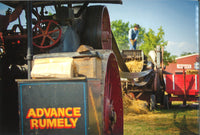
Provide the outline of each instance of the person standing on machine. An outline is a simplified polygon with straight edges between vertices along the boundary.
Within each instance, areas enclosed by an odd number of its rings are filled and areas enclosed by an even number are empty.
[[[130,47],[130,50],[136,50],[137,41],[139,33],[139,28],[141,27],[137,24],[135,24],[133,29],[132,27],[129,31],[129,35],[128,35]]]

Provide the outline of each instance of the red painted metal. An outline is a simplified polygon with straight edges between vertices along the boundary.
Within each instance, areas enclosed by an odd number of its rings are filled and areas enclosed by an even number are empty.
[[[180,95],[184,95],[184,79],[183,75],[177,74],[174,75],[167,75],[166,76],[166,92],[169,94]],[[193,95],[194,96],[198,96],[199,92],[199,75],[185,75],[185,92],[188,97],[189,94],[189,96]],[[173,81],[173,76],[174,76],[174,82]],[[174,84],[174,88],[173,89],[173,84]]]
[[[172,80],[173,75],[167,75],[165,76],[166,84],[166,91],[168,94],[172,94],[173,92],[173,78]]]
[[[103,12],[102,13],[101,31],[101,39],[102,49],[112,49],[112,35],[111,31],[110,20],[107,8],[104,8]]]
[[[104,94],[104,134],[109,135],[111,134],[116,135],[122,135],[123,133],[123,110],[122,97],[120,79],[119,72],[116,60],[115,61],[115,57],[112,53],[109,58],[108,61],[107,70],[105,79]]]
[[[186,90],[186,77],[185,68],[183,66],[183,72],[184,86],[183,90],[184,96],[183,105],[186,105],[186,99],[187,101],[186,97],[187,99]]]
[[[184,97],[169,97],[169,100],[170,102],[175,101],[184,101]],[[189,96],[189,98],[187,95],[187,101],[198,101],[198,97],[193,96]]]
[[[33,32],[37,34],[33,36],[33,45],[39,48],[49,48],[55,45],[60,40],[62,31],[60,27],[56,21],[52,20],[44,20],[39,22],[34,26],[33,31]],[[57,32],[59,33],[58,37],[55,39],[53,39],[51,35],[54,33],[58,33]],[[54,25],[54,29],[52,30],[50,30],[52,25]],[[41,27],[44,25],[46,25],[45,30]],[[48,44],[45,43],[48,42]]]

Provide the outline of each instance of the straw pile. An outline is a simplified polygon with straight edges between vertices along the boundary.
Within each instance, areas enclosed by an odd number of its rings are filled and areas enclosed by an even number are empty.
[[[137,72],[141,72],[141,71],[143,68],[143,61],[139,61],[135,60],[133,61],[129,61],[125,63],[127,66],[130,72],[134,73]]]
[[[199,71],[197,70],[186,70],[186,74],[190,75],[194,75],[199,73]]]
[[[145,114],[149,112],[148,107],[148,105],[146,101],[138,100],[134,99],[132,100],[125,94],[123,94],[123,104],[124,112],[125,116],[127,114],[133,113],[131,114]]]

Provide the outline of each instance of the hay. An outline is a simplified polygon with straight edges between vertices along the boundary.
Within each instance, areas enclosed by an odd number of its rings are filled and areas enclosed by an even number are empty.
[[[199,73],[199,71],[197,70],[186,70],[186,74],[190,75],[194,75]]]
[[[130,113],[129,106],[131,106],[133,104],[132,101],[133,100],[130,100],[128,96],[125,94],[123,94],[123,104],[124,114],[126,114]]]
[[[147,114],[149,110],[148,109],[148,105],[146,101],[138,100],[133,100],[133,102],[131,106],[129,106],[129,111],[132,112],[136,113],[137,114]]]
[[[149,111],[148,107],[148,103],[145,101],[133,99],[132,101],[124,92],[123,97],[123,103],[124,113],[125,115],[130,114],[147,114]]]
[[[133,60],[135,61],[129,61],[125,63],[127,66],[130,72],[134,73],[135,72],[141,72],[143,68],[143,63],[145,62],[141,61]]]

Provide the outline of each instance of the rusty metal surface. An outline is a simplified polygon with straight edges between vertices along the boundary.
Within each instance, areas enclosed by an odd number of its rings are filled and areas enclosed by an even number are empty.
[[[32,3],[33,7],[44,6],[50,5],[61,4],[65,4],[72,3],[70,4],[77,3],[83,3],[87,2],[92,3],[109,3],[118,4],[122,4],[122,0],[59,0],[55,1],[51,0],[44,0],[42,1],[32,1]],[[21,5],[25,7],[26,7],[27,1],[21,1],[23,0],[15,1],[3,1],[1,0],[0,2],[5,4],[14,8],[19,5]]]
[[[101,112],[100,114],[100,110],[102,110],[102,107],[103,99],[101,94],[102,92],[101,80],[99,79],[88,79],[88,112],[89,120],[88,118],[89,123],[88,127],[89,126],[88,134],[93,134],[98,135],[103,133],[103,116]]]
[[[92,57],[96,56],[100,58],[101,58],[102,64],[101,66],[102,70],[102,77],[98,79],[87,78],[88,86],[87,84],[88,102],[88,124],[89,128],[88,133],[91,134],[102,134],[111,132],[114,134],[122,135],[123,133],[123,105],[122,103],[120,79],[117,63],[115,59],[115,56],[111,50],[104,50],[100,49],[102,50],[94,50],[89,52],[91,53],[87,54],[81,54],[77,52],[46,54],[41,54],[34,56],[34,59],[37,59],[49,57],[57,57],[61,56],[77,58],[78,57]],[[112,116],[112,120],[110,120],[110,116]],[[112,130],[110,130],[111,128],[112,126]]]

